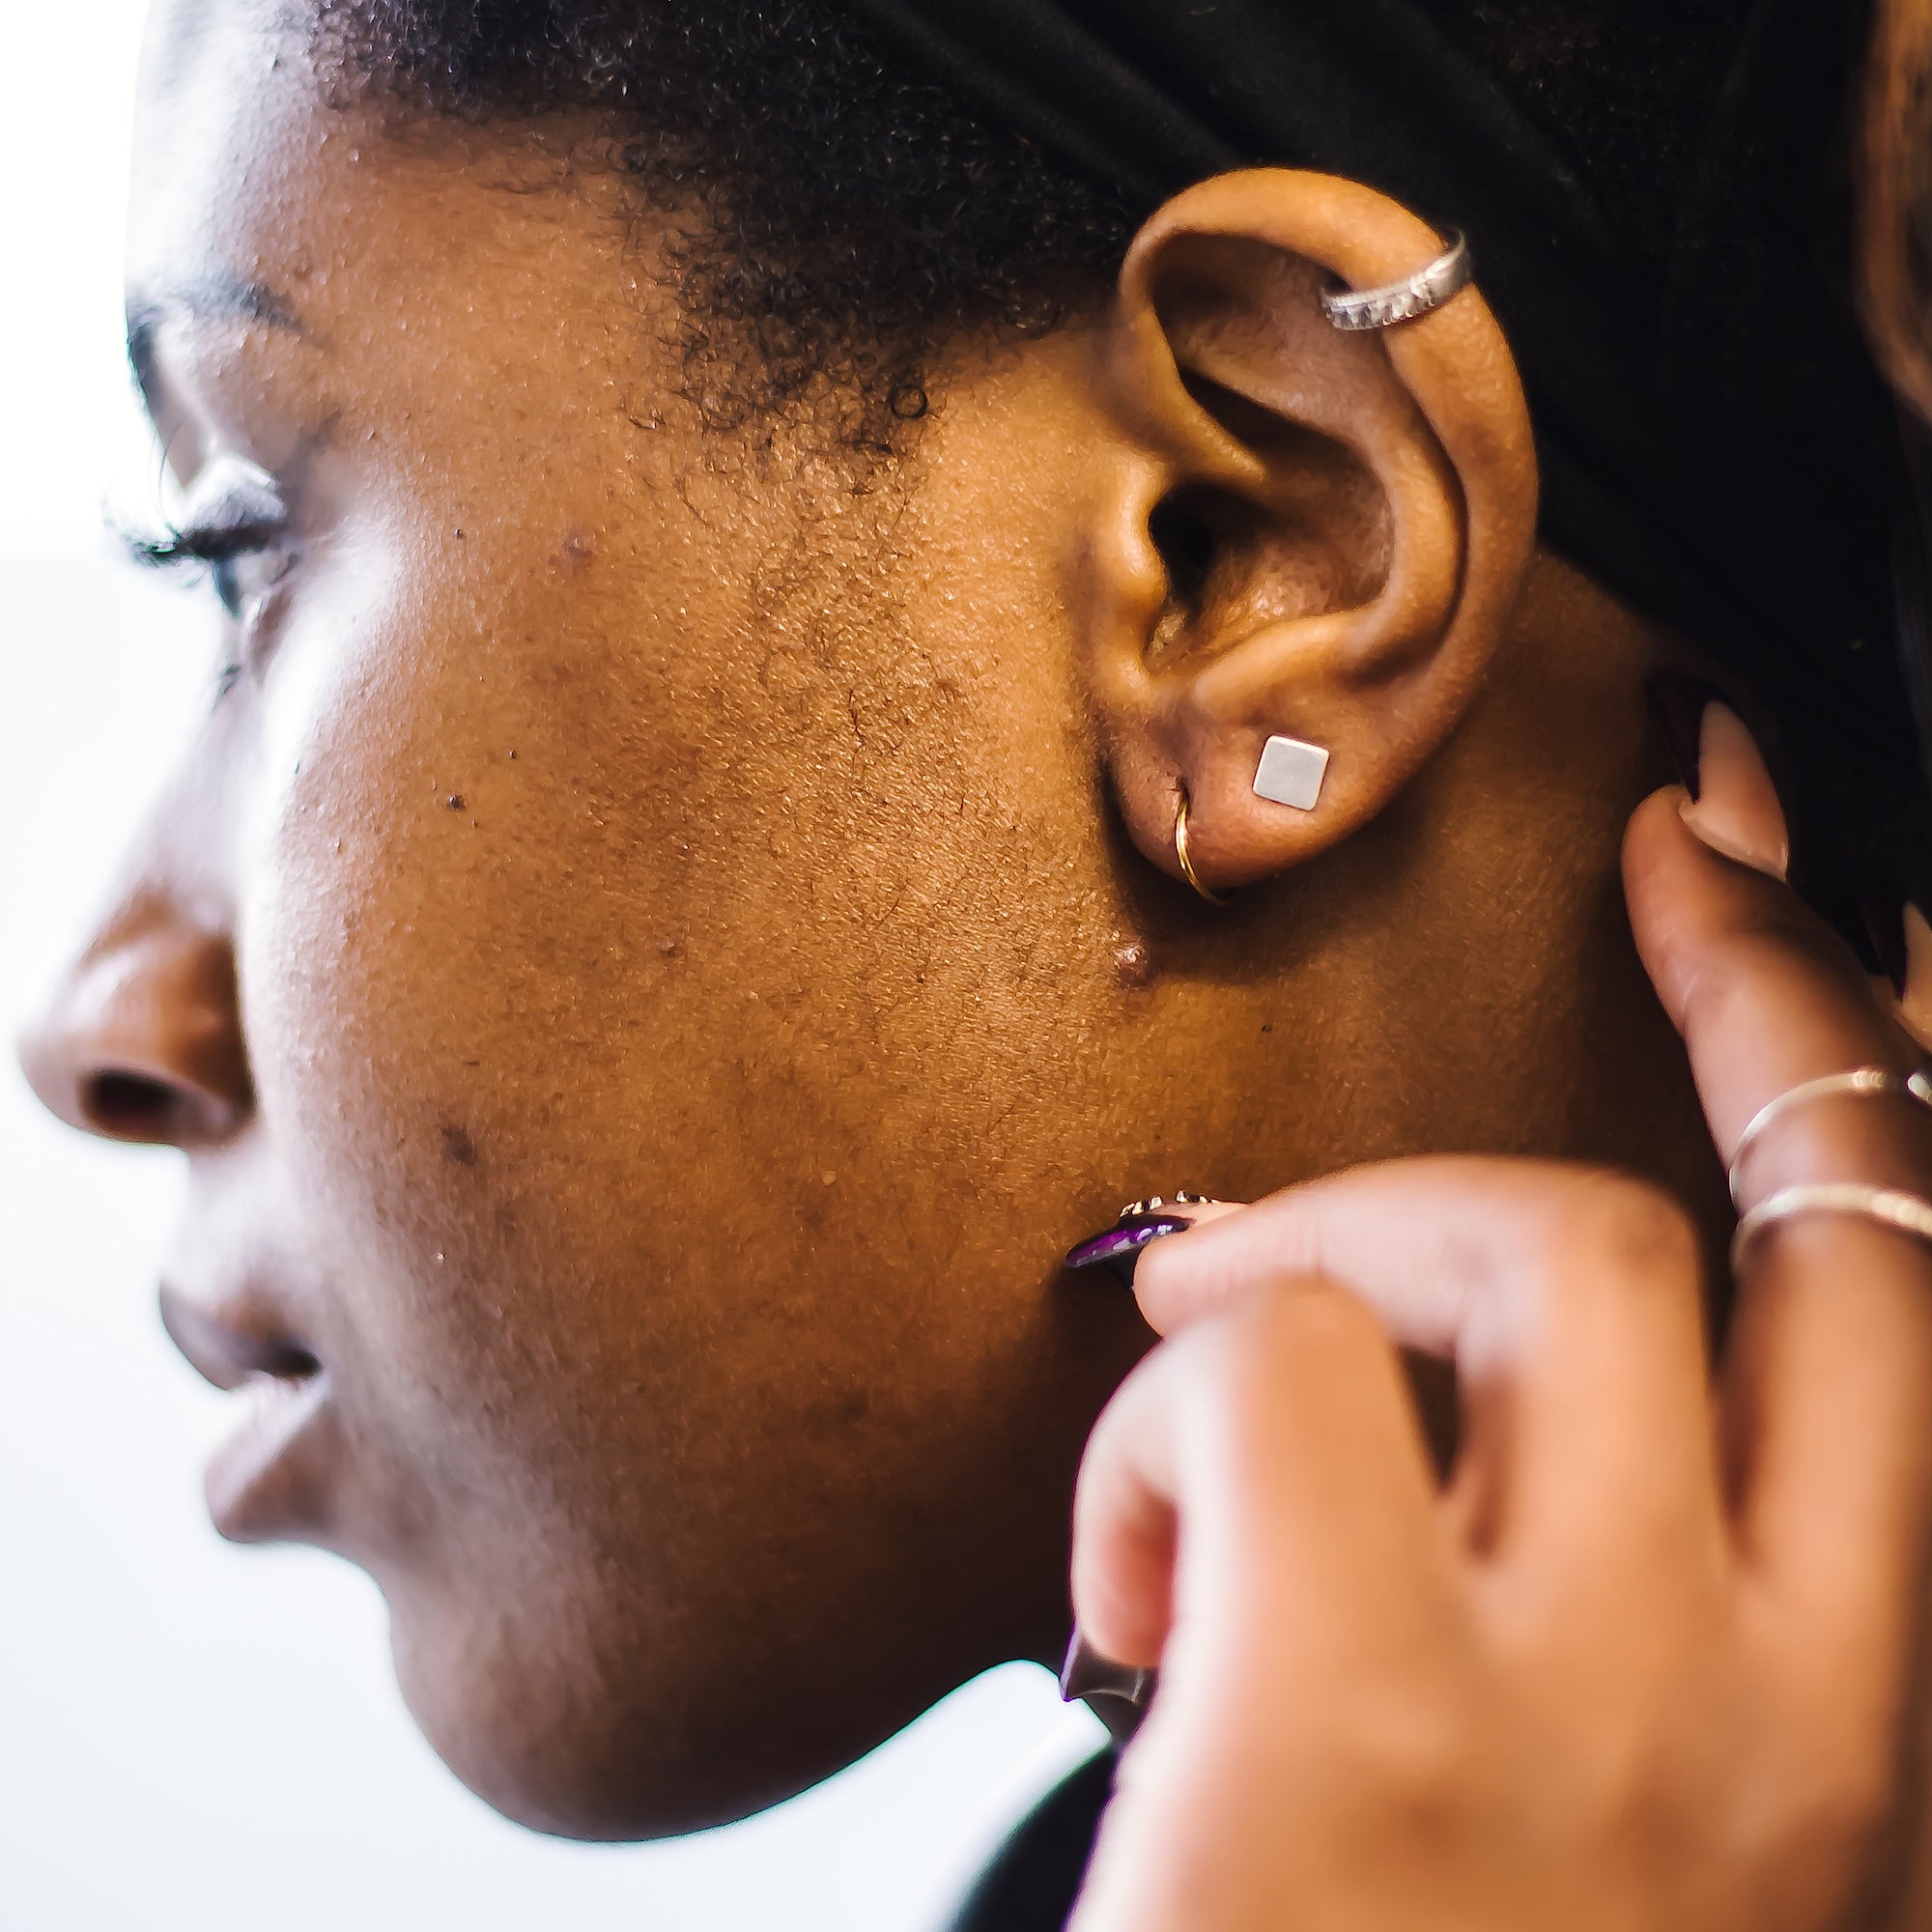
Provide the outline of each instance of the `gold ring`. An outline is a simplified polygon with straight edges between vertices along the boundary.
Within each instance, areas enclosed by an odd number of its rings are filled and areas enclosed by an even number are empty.
[[[1203,884],[1197,875],[1192,863],[1188,838],[1188,794],[1184,786],[1179,791],[1174,836],[1177,858],[1184,879],[1202,898],[1212,904],[1223,905],[1229,903],[1229,895],[1211,891]]]

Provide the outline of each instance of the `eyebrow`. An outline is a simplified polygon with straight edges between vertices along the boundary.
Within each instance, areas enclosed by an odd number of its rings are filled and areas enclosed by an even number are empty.
[[[308,332],[286,299],[266,284],[221,270],[168,289],[132,295],[127,308],[128,356],[142,392],[151,395],[156,367],[156,344],[160,329],[167,322],[237,319],[260,322],[301,338]]]

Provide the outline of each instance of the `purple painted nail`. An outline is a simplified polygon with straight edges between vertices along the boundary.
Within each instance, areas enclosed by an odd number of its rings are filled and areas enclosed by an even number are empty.
[[[1102,1264],[1131,1288],[1140,1252],[1153,1239],[1186,1231],[1194,1224],[1190,1220],[1163,1212],[1151,1212],[1124,1218],[1118,1224],[1076,1244],[1065,1255],[1063,1265],[1071,1270]]]
[[[1700,763],[1703,714],[1711,702],[1725,702],[1724,694],[1704,680],[1662,674],[1648,682],[1647,695],[1652,713],[1686,787],[1694,802],[1700,797]]]

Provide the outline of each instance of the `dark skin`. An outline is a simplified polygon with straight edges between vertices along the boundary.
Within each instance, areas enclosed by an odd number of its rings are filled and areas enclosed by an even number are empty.
[[[545,1830],[631,1837],[738,1816],[826,1776],[985,1665],[1062,1650],[1073,1477],[1093,1418],[1152,1338],[1123,1293],[1060,1275],[1058,1254],[1136,1194],[1186,1185],[1239,1200],[1350,1162],[1429,1149],[1573,1155],[1647,1174],[1717,1217],[1718,1173],[1673,1037],[1627,940],[1616,850],[1631,807],[1663,775],[1641,696],[1669,640],[1534,543],[1534,468],[1509,354],[1474,293],[1392,345],[1327,330],[1307,298],[1325,273],[1386,279],[1433,252],[1419,222],[1369,191],[1276,173],[1155,217],[1111,308],[1025,346],[955,342],[931,373],[932,413],[898,459],[862,461],[811,433],[707,435],[678,394],[651,231],[586,123],[456,126],[335,105],[267,0],[161,6],[144,85],[129,284],[155,421],[196,508],[236,519],[271,484],[287,519],[242,560],[219,663],[238,665],[23,1055],[47,1104],[94,1131],[185,1148],[194,1182],[164,1307],[188,1353],[217,1378],[277,1378],[308,1423],[270,1481],[211,1479],[225,1533],[320,1542],[370,1570],[390,1602],[402,1689],[436,1747],[491,1804]],[[1257,746],[1274,729],[1332,747],[1322,809],[1292,817],[1248,789]],[[1214,560],[1198,585],[1167,579],[1147,517],[1179,492],[1207,504]],[[1173,808],[1184,784],[1204,879],[1241,895],[1216,913],[1177,880]]]

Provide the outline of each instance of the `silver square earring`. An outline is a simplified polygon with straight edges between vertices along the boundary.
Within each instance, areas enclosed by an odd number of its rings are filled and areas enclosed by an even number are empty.
[[[1319,800],[1330,755],[1328,749],[1283,735],[1271,735],[1264,747],[1253,782],[1254,792],[1272,802],[1302,810],[1312,810]]]

